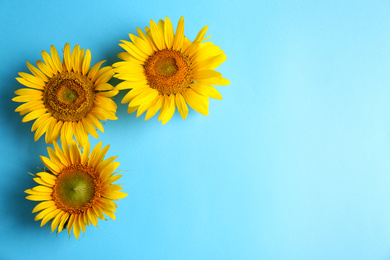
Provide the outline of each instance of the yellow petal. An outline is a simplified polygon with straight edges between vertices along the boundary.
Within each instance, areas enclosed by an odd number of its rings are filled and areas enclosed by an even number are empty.
[[[70,214],[68,213],[64,213],[62,217],[61,218],[60,223],[59,223],[57,232],[60,233],[63,229],[65,222],[67,221]]]
[[[129,194],[124,193],[120,191],[112,191],[106,194],[102,194],[102,196],[107,197],[105,198],[116,200],[124,198]]]
[[[27,79],[17,77],[16,80],[23,85],[34,89],[42,90],[44,89],[44,85],[39,85],[26,80]]]
[[[139,106],[134,107],[128,106],[127,113],[129,113],[129,114],[134,112],[138,110]]]
[[[140,61],[144,61],[146,60],[148,56],[144,53],[139,51],[139,49],[132,43],[128,41],[122,40],[120,41],[124,43],[118,45],[120,46],[130,54],[131,56]]]
[[[158,95],[150,106],[146,114],[145,119],[146,120],[147,120],[154,116],[159,110],[163,104],[164,96]]]
[[[45,86],[45,82],[43,81],[41,77],[37,77],[27,73],[21,72],[17,74],[19,74],[19,76],[20,76],[26,80],[39,86]]]
[[[79,45],[76,45],[73,50],[72,54],[71,55],[71,60],[73,71],[78,72],[76,73],[80,72],[80,65],[79,56],[80,58],[79,52],[80,50]]]
[[[158,51],[157,46],[156,46],[150,36],[149,38],[141,29],[137,27],[137,32],[140,38],[144,40],[145,42],[149,44],[149,45],[152,49],[154,51]]]
[[[182,48],[184,36],[184,19],[185,18],[181,17],[178,23],[174,38],[173,43],[173,49],[175,50],[179,50]]]
[[[113,97],[117,95],[118,94],[118,90],[114,90],[110,91],[100,92],[99,94],[106,97]]]
[[[106,185],[111,184],[116,181],[120,179],[120,178],[124,176],[120,175],[115,175],[113,176],[112,176],[102,182],[102,186]]]
[[[73,226],[75,215],[73,214],[71,214],[69,220],[67,224],[67,231],[70,237],[71,230]]]
[[[111,79],[114,74],[114,70],[110,68],[111,69],[109,69],[98,77],[97,78],[95,82],[95,86],[96,85],[102,84],[107,82]]]
[[[195,110],[202,114],[206,116],[208,115],[208,108],[198,94],[191,89],[188,89],[188,90],[182,93],[185,100],[187,104]]]
[[[215,78],[211,78],[199,79],[195,81],[198,83],[204,84],[217,85],[229,85],[230,83],[230,81],[224,78],[220,77],[221,78],[213,77]]]
[[[34,219],[36,221],[37,221],[44,218],[46,215],[58,209],[56,206],[51,206],[53,207],[50,207],[42,211],[38,214],[36,216]]]
[[[64,49],[63,56],[63,60],[65,65],[68,72],[71,72],[72,68],[71,56],[71,52],[69,43],[66,43]]]
[[[37,68],[28,62],[26,62],[27,66],[29,69],[34,75],[35,76],[41,79],[42,81],[47,82],[48,80],[47,76],[43,73]]]
[[[80,151],[77,144],[73,139],[70,145],[70,157],[72,164],[80,164],[80,158],[81,156]]]
[[[102,132],[104,133],[104,129],[102,125],[98,119],[90,114],[89,113],[86,117],[86,119],[87,119],[98,129]]]
[[[136,107],[134,106],[139,106],[144,103],[148,102],[149,103],[155,99],[159,94],[157,90],[153,89],[149,88],[150,89],[147,89],[133,98],[129,104],[129,106],[131,106]]]
[[[102,162],[103,159],[106,153],[108,152],[110,145],[106,145],[101,151],[98,150],[97,149],[95,153],[95,149],[92,151],[88,165],[93,167],[96,168],[99,163]],[[100,143],[99,150],[100,148],[102,143],[100,141],[99,145]]]
[[[96,226],[98,221],[97,218],[97,217],[92,209],[91,208],[87,210],[87,213],[89,221],[95,226]]]
[[[103,107],[107,110],[109,110],[115,112],[116,112],[117,106],[115,102],[113,100],[102,95],[100,94],[102,93],[98,93],[96,94],[95,95],[95,106],[102,107]]]
[[[96,168],[96,172],[101,172],[103,170],[117,158],[119,156],[115,156],[111,157],[100,162],[99,163]]]
[[[165,114],[167,107],[167,101],[168,103],[167,95],[163,95],[161,96],[162,102],[160,112],[158,118],[159,121],[161,121],[165,115]]]
[[[91,60],[91,53],[89,49],[87,49],[86,52],[86,54],[83,61],[82,66],[82,74],[85,75],[87,74],[90,66]]]
[[[40,178],[33,178],[33,180],[39,184],[49,187],[53,187],[55,185],[51,184],[50,184],[44,181]]]
[[[162,123],[163,125],[167,123],[172,117],[175,111],[175,99],[174,95],[169,95],[167,99],[166,107],[167,105],[167,107],[164,115],[162,119]]]
[[[19,96],[26,95],[31,95],[36,96],[41,98],[43,92],[39,90],[27,88],[21,88],[23,89],[19,89],[14,92],[17,95],[21,95]]]
[[[75,128],[75,136],[78,143],[81,148],[84,147],[85,143],[88,142],[88,136],[85,130],[83,125],[86,120],[86,118],[83,118],[82,120],[76,123]]]
[[[63,211],[61,209],[57,209],[53,211],[54,212],[49,213],[43,218],[40,226],[42,227],[43,226],[49,221],[54,218],[61,212]]]
[[[98,85],[96,85],[95,90],[100,91],[102,91],[113,90],[113,86],[108,83],[102,83]]]
[[[52,200],[52,197],[48,195],[30,195],[26,196],[26,199],[34,201],[47,201]]]
[[[116,218],[115,214],[110,211],[106,210],[104,210],[104,214],[105,214],[109,217],[114,220],[116,220]]]
[[[47,120],[49,121],[47,126],[45,138],[45,142],[48,143],[52,143],[54,141],[53,138],[53,131],[55,126],[57,122],[57,120],[53,117],[51,117]]]
[[[40,109],[44,108],[43,102],[41,101],[34,101],[26,103],[25,103],[19,106],[15,109],[15,112],[19,112],[21,116],[31,111]]]
[[[100,180],[104,180],[111,176],[112,175],[114,170],[118,167],[119,167],[120,163],[118,162],[112,162],[111,164],[107,166],[104,170],[100,172]]]
[[[67,157],[60,148],[58,144],[56,143],[58,142],[53,142],[53,145],[55,149],[56,154],[61,163],[65,166],[69,166],[71,164],[70,160],[71,159]]]
[[[52,232],[54,232],[54,231],[59,225],[61,220],[65,213],[65,212],[62,211],[58,213],[55,217],[52,222],[51,227]]]
[[[47,65],[43,62],[39,60],[36,63],[36,64],[41,71],[50,78],[53,76],[53,70]]]
[[[178,110],[183,119],[185,120],[188,114],[188,108],[184,98],[181,93],[177,93],[175,96],[175,102]]]
[[[140,38],[132,34],[129,34],[129,36],[132,41],[136,47],[146,55],[149,56],[153,53],[153,50],[149,43],[143,39]]]
[[[85,147],[84,145],[83,150],[81,158],[81,164],[83,165],[87,164],[88,158],[89,158],[90,148],[90,143],[88,142],[86,142]]]
[[[91,121],[90,123],[88,119],[84,119],[83,122],[83,127],[85,131],[97,139],[99,138],[99,136],[95,128],[92,123]]]
[[[197,93],[207,97],[210,97],[216,99],[222,99],[222,97],[218,90],[213,87],[214,86],[204,84],[196,83],[192,84],[191,85],[191,89],[192,89],[197,92]]]
[[[50,113],[47,113],[43,115],[36,120],[33,124],[31,130],[32,132],[36,130],[39,126],[43,124],[49,119],[51,115]]]
[[[203,39],[207,31],[208,27],[209,26],[205,26],[205,28],[204,26],[198,34],[194,41],[195,42],[201,42]]]
[[[134,84],[135,83],[129,82],[124,81],[115,86],[116,91],[117,90],[132,89]]]
[[[46,65],[48,69],[50,69],[52,74],[55,74],[57,70],[55,65],[50,56],[46,51],[42,51],[41,54]]]
[[[55,68],[58,72],[62,72],[62,64],[60,58],[56,49],[52,44],[50,51],[51,49],[51,55]]]
[[[58,174],[61,170],[61,168],[50,160],[49,158],[42,156],[40,156],[42,161],[46,167],[50,169],[53,173],[57,173]],[[46,181],[45,178],[44,180]]]
[[[85,217],[86,213],[82,213],[79,218],[79,225],[80,227],[83,232],[84,233],[85,233],[86,223],[84,219],[85,219]]]
[[[38,173],[37,175],[45,182],[51,185],[55,185],[56,179],[54,176],[48,173]]]
[[[109,211],[116,212],[116,208],[117,206],[115,202],[109,199],[103,198],[101,198],[99,202],[100,207],[104,209]]]
[[[99,70],[101,66],[105,61],[101,61],[99,62],[92,67],[89,71],[87,76],[89,80],[90,79],[95,78],[95,77]]]
[[[165,45],[164,43],[163,36],[159,28],[153,20],[150,20],[150,31],[153,38],[153,40],[159,50],[160,50],[164,49]]]
[[[215,69],[219,66],[226,60],[227,56],[225,54],[221,54],[216,56],[215,56],[199,62],[195,63],[193,68],[194,70],[209,69],[213,70]]]
[[[146,91],[149,91],[150,89],[149,87],[145,85],[144,87],[140,87],[135,89],[133,89],[126,94],[123,98],[121,102],[123,105],[123,103],[127,103],[131,101],[134,98],[139,95],[140,95]]]
[[[44,114],[35,121],[36,122],[41,118],[46,119],[42,121],[42,122],[38,127],[34,135],[34,141],[37,141],[46,131],[47,127],[51,121],[48,117],[47,120],[46,118],[45,114]],[[47,114],[47,115],[51,115],[49,114]],[[33,126],[34,128],[34,123]]]
[[[38,96],[32,95],[22,95],[24,96],[19,96],[12,98],[12,101],[17,102],[32,102],[42,100],[42,98]]]
[[[43,109],[38,109],[31,112],[25,116],[22,120],[22,122],[27,122],[35,119],[41,116],[47,112],[46,108],[41,108]]]
[[[50,188],[45,186],[35,186],[33,189],[33,190],[41,192],[50,193],[54,192],[52,191],[54,190]]]
[[[100,149],[101,151],[102,142],[99,142],[94,148],[92,151],[88,161],[88,165],[95,167],[101,161],[99,161],[96,159],[100,158]]]
[[[217,77],[218,78],[222,77],[222,74],[216,71],[212,70],[200,70],[202,71],[197,71],[194,75],[194,79],[195,81],[203,79],[213,78]]]
[[[165,17],[164,30],[164,37],[166,45],[168,49],[172,48],[173,44],[174,36],[173,27],[171,22],[169,18],[167,17]]]
[[[79,218],[80,216],[78,213],[76,216],[75,214],[73,225],[73,231],[76,238],[77,239],[79,238],[80,232],[80,227],[79,222],[80,224],[79,220],[80,222]]]
[[[55,202],[51,200],[47,200],[49,201],[44,201],[35,206],[33,210],[32,209],[32,213],[37,213],[35,212],[41,211],[50,207],[55,206]]]

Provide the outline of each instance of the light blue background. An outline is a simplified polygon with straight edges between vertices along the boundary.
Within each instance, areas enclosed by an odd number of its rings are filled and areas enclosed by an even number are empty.
[[[1,179],[0,214],[0,259],[254,259],[390,259],[390,1],[216,1],[191,1],[0,1],[1,38],[0,93]],[[40,228],[31,211],[36,203],[25,200],[23,191],[35,185],[28,172],[37,172],[36,167],[43,167],[38,155],[47,155],[44,139],[34,142],[30,130],[32,123],[22,123],[19,115],[13,111],[19,105],[12,102],[13,92],[22,86],[14,79],[18,72],[27,72],[26,61],[33,63],[41,57],[40,52],[54,45],[60,50],[66,42],[92,50],[92,63],[105,59],[109,65],[118,60],[119,40],[149,24],[149,19],[157,20],[169,16],[175,26],[181,15],[185,17],[185,34],[192,40],[203,26],[210,25],[211,40],[226,52],[228,59],[218,70],[231,81],[231,85],[218,87],[224,100],[210,100],[210,114],[206,117],[191,110],[184,122],[177,112],[167,125],[162,126],[156,118],[146,121],[126,112],[126,105],[120,105],[121,92],[117,100],[119,120],[107,122],[99,140],[111,145],[109,156],[118,155],[124,177],[119,181],[129,196],[118,203],[117,220],[99,221],[100,229],[88,227],[85,236],[77,240],[64,232],[57,236],[48,229]]]

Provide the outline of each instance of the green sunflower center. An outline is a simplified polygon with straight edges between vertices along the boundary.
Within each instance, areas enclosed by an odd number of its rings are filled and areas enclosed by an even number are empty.
[[[63,88],[59,93],[61,97],[59,98],[65,103],[73,103],[77,100],[79,96],[75,90],[70,88]]]
[[[191,69],[190,63],[188,57],[184,56],[181,52],[172,50],[165,49],[157,52],[150,56],[145,63],[144,69],[147,80],[150,87],[157,90],[160,94],[164,94],[169,95],[183,92],[192,82]]]
[[[158,58],[155,63],[155,70],[160,76],[171,77],[175,75],[177,73],[178,69],[176,62],[176,59],[172,57],[168,57],[164,58]]]
[[[93,202],[96,192],[96,187],[97,187],[95,178],[93,177],[94,173],[90,168],[85,166],[79,165],[74,165],[64,169],[58,176],[56,185],[54,189],[54,195],[55,199],[63,207],[67,209],[79,209],[84,207]]]
[[[94,88],[93,83],[84,76],[80,74],[71,72],[62,72],[50,79],[46,85],[43,92],[43,100],[46,107],[56,120],[69,121],[79,121],[89,113],[93,107],[94,103]]]

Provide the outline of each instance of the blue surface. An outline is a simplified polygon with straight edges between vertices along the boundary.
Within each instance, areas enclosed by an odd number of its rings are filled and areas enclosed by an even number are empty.
[[[0,259],[205,259],[390,259],[390,3],[386,1],[183,1],[79,1],[0,1],[1,38],[0,95],[1,172],[0,221]],[[218,70],[231,81],[231,85],[218,87],[224,100],[210,100],[210,114],[206,117],[191,110],[185,122],[177,112],[167,125],[162,126],[156,118],[146,121],[126,112],[126,106],[118,103],[118,120],[107,122],[99,140],[111,145],[108,156],[119,155],[120,170],[126,170],[120,182],[129,196],[118,203],[117,220],[99,221],[100,229],[88,227],[85,236],[77,240],[64,232],[57,236],[48,229],[40,228],[31,211],[36,203],[24,199],[24,190],[35,185],[29,173],[43,166],[38,155],[47,155],[44,139],[34,142],[30,130],[32,123],[22,123],[19,115],[13,111],[19,105],[12,102],[13,92],[22,86],[14,79],[20,71],[28,72],[25,61],[33,63],[41,57],[41,50],[49,51],[51,44],[61,50],[66,42],[92,50],[92,63],[106,59],[108,64],[118,61],[119,40],[149,24],[149,19],[157,20],[169,16],[174,24],[184,15],[186,25],[185,34],[192,40],[203,26],[210,25],[211,40],[226,52],[228,59]],[[99,142],[91,137],[92,144]]]

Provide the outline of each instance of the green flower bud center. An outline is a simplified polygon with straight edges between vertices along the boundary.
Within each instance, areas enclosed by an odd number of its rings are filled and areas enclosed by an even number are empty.
[[[175,75],[178,69],[177,64],[176,66],[176,61],[175,59],[171,57],[166,57],[168,58],[161,58],[157,60],[156,59],[155,67],[155,71],[162,76],[169,77]]]
[[[60,93],[62,99],[64,103],[74,103],[77,99],[79,96],[76,91],[70,88],[64,88],[66,89],[62,89]]]
[[[84,166],[78,165],[80,166],[73,166],[69,167],[62,171],[57,180],[57,184],[55,188],[55,196],[63,206],[74,209],[83,207],[92,202],[95,195],[96,186],[94,178],[92,176],[90,171]]]

